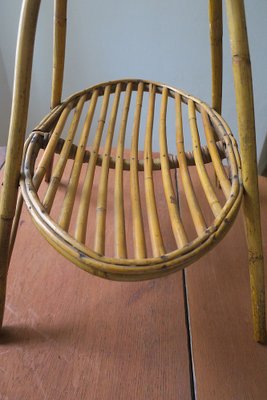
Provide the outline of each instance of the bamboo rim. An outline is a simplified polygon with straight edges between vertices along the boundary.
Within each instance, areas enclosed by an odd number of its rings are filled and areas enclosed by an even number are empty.
[[[192,262],[214,245],[214,243],[221,239],[231,225],[240,205],[242,197],[242,184],[240,160],[237,149],[236,143],[227,125],[223,120],[221,116],[198,99],[172,87],[149,81],[129,80],[106,82],[114,93],[117,84],[121,82],[121,90],[125,91],[130,82],[133,91],[138,89],[138,82],[142,84],[144,91],[148,91],[151,86],[155,85],[155,93],[162,94],[174,98],[177,92],[183,103],[194,102],[197,111],[205,110],[210,119],[212,126],[216,126],[221,139],[229,150],[227,155],[229,162],[232,179],[231,193],[228,199],[215,219],[212,225],[205,230],[202,236],[169,253],[147,258],[139,258],[109,257],[99,254],[73,238],[53,220],[45,211],[35,191],[29,166],[31,162],[36,144],[30,141],[24,158],[22,179],[21,183],[23,195],[30,212],[34,217],[37,227],[51,243],[55,247],[63,254],[81,268],[100,276],[107,275],[110,279],[114,274],[114,279],[133,280],[136,273],[136,279],[149,279],[148,276],[156,277],[184,267]],[[92,92],[98,87],[98,95],[103,96],[105,83],[87,90]],[[71,102],[75,105],[80,100],[76,93],[66,104]],[[44,130],[46,123],[51,125],[51,120],[48,116],[43,126]],[[32,137],[44,135],[39,132],[33,131]],[[86,95],[89,99],[91,95],[82,90],[81,95]]]

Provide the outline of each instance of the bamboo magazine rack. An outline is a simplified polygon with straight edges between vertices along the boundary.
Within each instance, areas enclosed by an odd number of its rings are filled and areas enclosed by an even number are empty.
[[[34,42],[40,0],[23,0],[17,47],[12,108],[4,176],[0,202],[0,319],[3,320],[8,267],[14,245],[23,200],[37,228],[54,248],[80,268],[99,277],[116,280],[131,281],[158,278],[187,267],[215,246],[231,227],[243,200],[244,216],[247,238],[255,341],[265,341],[264,274],[257,175],[253,96],[250,60],[243,0],[226,0],[226,5],[231,46],[241,158],[236,141],[221,114],[222,82],[222,0],[209,0],[209,7],[212,71],[212,106],[171,86],[141,79],[126,79],[101,83],[61,100],[65,51],[67,0],[55,0],[52,102],[51,112],[37,125],[24,143],[28,110]],[[195,231],[194,238],[188,235],[186,222],[180,210],[171,174],[172,168],[178,168],[190,215]],[[168,252],[157,211],[159,196],[165,198],[166,216],[176,242],[176,248]],[[212,221],[208,223],[189,172],[190,165],[196,166],[198,178],[206,199]],[[64,185],[65,194],[59,215],[53,214],[53,205],[60,185]],[[114,240],[114,251],[112,255],[105,253],[106,228],[112,229]],[[96,228],[93,237],[88,238],[87,229],[90,223],[89,214],[91,207],[95,207]],[[109,195],[114,216],[114,226],[105,227]],[[175,154],[169,155],[168,137],[175,134],[176,144]],[[108,179],[111,168],[114,170],[114,190],[108,195]],[[162,190],[155,192],[155,171],[160,171]],[[184,135],[191,135],[192,151],[185,151]],[[124,209],[124,196],[130,196],[131,206],[130,216]],[[126,178],[130,180],[130,193],[124,193],[123,183]],[[98,187],[93,183],[96,169],[101,170]],[[141,204],[140,189],[143,184],[146,200]],[[97,201],[94,206],[91,201],[92,191],[97,191]],[[144,140],[140,140],[141,120],[144,121]],[[132,252],[129,252],[129,228],[132,232]],[[159,154],[154,152],[154,139],[159,143]],[[66,163],[71,163],[68,176],[64,176]],[[149,237],[144,236],[144,224],[148,224]],[[222,196],[218,199],[216,185],[220,185]],[[127,136],[131,138],[128,151],[125,145]],[[205,136],[205,144],[201,143],[200,131]],[[139,180],[139,171],[143,171],[144,181]],[[173,121],[167,118],[172,108]],[[45,187],[44,193],[38,192],[41,186]],[[131,217],[130,229],[127,221]],[[88,147],[89,136],[92,143]]]

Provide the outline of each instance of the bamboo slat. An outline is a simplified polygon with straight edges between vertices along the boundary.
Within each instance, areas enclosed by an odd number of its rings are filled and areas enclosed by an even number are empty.
[[[59,139],[61,135],[72,107],[72,103],[69,103],[60,116],[57,124],[51,135],[51,137],[43,155],[41,160],[35,173],[33,178],[33,182],[36,188],[38,188],[48,169],[54,154]]]
[[[124,166],[123,161],[125,136],[129,110],[132,92],[132,84],[131,82],[127,85],[120,128],[117,148],[116,157],[115,175],[114,192],[114,222],[115,240],[114,244],[115,250],[115,256],[119,258],[127,258],[127,249],[125,229],[125,217],[124,206],[123,183],[123,172]]]
[[[100,182],[99,182],[97,202],[96,217],[96,227],[94,247],[95,251],[100,254],[103,254],[105,250],[105,235],[106,221],[107,195],[108,185],[109,163],[110,156],[113,138],[114,132],[118,109],[121,92],[121,84],[117,84],[116,90],[115,92],[114,101],[109,122],[108,130],[104,150],[104,157],[101,170]]]
[[[132,216],[133,222],[133,226],[134,246],[135,256],[137,259],[146,257],[146,244],[145,239],[142,212],[140,198],[140,194],[138,174],[138,150],[139,130],[143,97],[144,85],[142,81],[138,85],[138,89],[137,93],[136,104],[133,127],[132,136],[130,159],[130,171],[131,193]]]
[[[227,176],[224,168],[222,164],[221,159],[218,153],[216,145],[216,139],[214,133],[214,131],[211,126],[209,118],[206,112],[202,108],[201,113],[203,124],[205,135],[206,135],[207,143],[211,157],[216,174],[217,178],[226,198],[228,198],[230,194],[231,190],[231,185]]]
[[[192,138],[193,150],[197,171],[204,191],[207,199],[210,205],[212,211],[215,217],[216,217],[221,213],[222,209],[219,201],[216,195],[205,167],[202,156],[201,149],[200,140],[196,120],[195,106],[193,100],[190,99],[188,102],[188,114],[191,134]]]
[[[94,90],[89,106],[85,121],[81,135],[76,155],[70,177],[67,190],[58,222],[59,226],[66,230],[68,230],[71,218],[76,193],[83,160],[85,150],[92,122],[97,101],[98,97],[98,91]]]
[[[67,0],[54,0],[54,24],[53,47],[53,60],[52,79],[51,102],[51,109],[55,108],[61,101],[63,82],[64,70],[65,56],[66,34],[66,28],[67,6]],[[50,181],[53,165],[53,157],[47,169],[46,176],[46,181],[49,182]]]
[[[75,238],[84,244],[86,237],[86,230],[90,200],[95,171],[96,163],[103,131],[106,119],[107,112],[110,96],[110,86],[106,86],[105,90],[96,132],[88,165],[82,191],[80,203],[78,211],[76,223]]]
[[[54,5],[54,32],[53,55],[53,67],[52,82],[51,105],[51,109],[60,104],[63,84],[64,67],[65,59],[66,32],[67,5],[67,0],[55,0]]]
[[[184,143],[183,126],[182,118],[181,101],[181,96],[176,93],[175,98],[176,130],[177,155],[179,163],[181,177],[187,201],[194,225],[198,236],[200,236],[205,232],[206,226],[205,220],[199,204],[193,187],[188,168],[185,155]]]
[[[160,156],[162,167],[162,176],[165,196],[170,216],[173,231],[176,242],[178,247],[182,247],[186,245],[188,241],[185,230],[180,217],[176,197],[172,183],[170,172],[168,157],[168,153],[166,131],[166,116],[167,110],[168,92],[168,88],[164,87],[162,91],[162,97],[160,113],[160,134],[159,132],[160,140]]]
[[[43,204],[48,213],[50,212],[53,202],[65,168],[69,155],[70,151],[77,129],[80,119],[86,97],[84,94],[80,99],[76,107],[74,116],[71,123],[70,128],[63,147],[56,165],[55,167],[47,190],[43,202]]]
[[[145,189],[147,212],[149,227],[151,241],[153,253],[154,257],[159,256],[165,253],[165,249],[161,232],[158,215],[155,196],[155,192],[153,178],[152,138],[153,126],[154,119],[155,97],[156,87],[152,83],[150,86],[150,92],[149,99],[147,120],[145,140],[144,153],[144,169]]]

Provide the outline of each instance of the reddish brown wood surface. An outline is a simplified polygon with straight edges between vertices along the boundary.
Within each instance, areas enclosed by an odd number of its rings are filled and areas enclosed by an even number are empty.
[[[102,280],[80,271],[56,253],[38,233],[24,209],[9,276],[7,307],[0,347],[0,398],[55,399],[89,398],[96,399],[191,399],[187,344],[181,274],[176,274],[163,279],[139,283],[121,283]],[[223,241],[210,253],[186,270],[193,353],[196,398],[200,400],[265,399],[267,390],[267,347],[257,344],[253,341],[246,248],[241,213],[234,226]],[[263,230],[264,238],[267,237],[266,218],[267,210],[266,178],[260,178]],[[113,243],[112,233],[107,241],[108,250]],[[205,203],[202,191],[197,191],[200,201]],[[181,206],[184,213],[189,212],[185,208],[181,193]],[[59,195],[54,213],[61,207]],[[192,221],[188,218],[187,230],[192,229]],[[167,220],[163,230],[168,235]],[[170,235],[169,245],[171,249],[173,239]],[[197,185],[192,167],[193,182]],[[264,245],[267,260],[266,238]],[[131,210],[126,204],[127,214]],[[131,227],[129,222],[128,233]]]
[[[121,283],[102,280],[85,273],[73,266],[50,247],[37,231],[25,210],[23,212],[9,273],[7,302],[4,326],[1,336],[0,383],[0,399],[93,399],[110,400],[187,399],[191,399],[187,340],[183,297],[182,274],[178,273],[163,279],[137,283]],[[170,230],[165,228],[165,233],[169,239],[168,246],[172,247],[173,239],[169,234]],[[61,205],[59,195],[53,211],[55,214]],[[107,240],[107,246],[111,245],[114,240]],[[111,214],[106,227],[111,225]],[[127,186],[129,191],[129,180],[125,180]]]
[[[267,346],[258,345],[253,339],[247,254],[242,217],[241,212],[234,226],[225,238],[215,249],[185,271],[188,291],[191,330],[193,349],[193,360],[195,372],[196,396],[197,400],[219,400],[238,399],[262,400],[266,398],[267,388]],[[266,178],[260,178],[263,234],[264,239],[265,259],[267,261],[267,201]]]

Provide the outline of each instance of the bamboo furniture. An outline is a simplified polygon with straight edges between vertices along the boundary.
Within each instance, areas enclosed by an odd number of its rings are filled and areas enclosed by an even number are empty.
[[[252,82],[243,0],[226,0],[232,55],[241,156],[241,162],[236,142],[227,124],[221,116],[222,80],[222,1],[210,0],[209,5],[212,70],[212,107],[184,92],[163,84],[139,79],[130,79],[101,83],[61,100],[64,66],[67,0],[55,0],[53,72],[51,111],[30,134],[23,147],[28,109],[34,40],[40,0],[23,0],[18,40],[12,109],[4,178],[0,202],[0,267],[1,323],[3,318],[8,267],[13,248],[23,200],[24,200],[36,226],[54,248],[79,267],[88,272],[107,279],[134,281],[160,277],[186,267],[215,246],[231,227],[243,199],[244,215],[247,237],[255,341],[264,343],[265,338],[264,275],[257,177],[255,133]],[[195,237],[189,238],[179,205],[171,174],[173,167],[179,167],[179,175],[195,230]],[[165,196],[170,225],[178,248],[167,251],[157,210],[158,195]],[[111,197],[114,216],[114,236],[114,255],[105,255],[106,211]],[[212,217],[207,218],[199,201],[189,171],[190,165],[195,165]],[[65,196],[59,215],[53,215],[53,205],[59,185],[65,185]],[[206,167],[207,162],[212,165],[224,196],[223,201],[217,197],[215,184]],[[94,238],[86,237],[87,227],[90,223],[89,212],[93,206],[95,215],[96,227]],[[155,193],[153,179],[156,170],[161,171],[162,193]],[[132,222],[134,254],[128,254],[129,245],[128,222],[129,216]],[[139,171],[144,171],[145,204],[141,205]],[[176,155],[169,155],[168,138],[171,134],[176,136]],[[184,134],[186,130],[190,131],[193,151],[185,151]],[[108,193],[108,180],[111,168],[115,170],[114,193]],[[128,194],[131,199],[131,217],[124,211],[124,198]],[[130,179],[131,187],[130,193],[123,193],[123,179]],[[73,164],[68,178],[63,175],[67,161]],[[94,175],[100,167],[100,184],[94,188]],[[159,141],[159,155],[153,153],[153,140]],[[94,190],[97,190],[97,201],[95,205],[90,201]],[[46,184],[45,196],[41,196],[38,188]],[[144,224],[148,224],[150,237],[144,236]],[[130,150],[125,151],[126,138],[130,136]],[[204,132],[206,144],[202,145],[200,132]],[[93,141],[88,148],[88,137]],[[188,118],[188,128],[184,122]],[[18,196],[19,181],[21,189]]]

